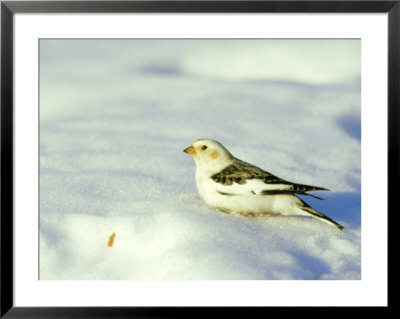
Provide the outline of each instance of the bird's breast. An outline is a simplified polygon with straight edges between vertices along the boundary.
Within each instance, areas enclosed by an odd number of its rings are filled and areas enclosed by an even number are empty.
[[[216,190],[215,184],[212,180],[211,178],[203,176],[196,176],[196,184],[199,194],[208,204],[212,205],[213,200],[216,194],[218,194]]]

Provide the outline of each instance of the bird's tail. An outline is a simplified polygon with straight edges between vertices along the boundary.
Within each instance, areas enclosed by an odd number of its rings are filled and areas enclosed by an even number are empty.
[[[344,227],[327,216],[315,210],[302,200],[300,199],[304,206],[301,208],[305,211],[309,213],[313,216],[321,220],[322,221],[326,222],[335,226],[339,229],[343,231]]]

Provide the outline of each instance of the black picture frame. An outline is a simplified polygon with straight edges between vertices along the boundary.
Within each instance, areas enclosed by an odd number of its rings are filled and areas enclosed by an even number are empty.
[[[371,0],[349,1],[274,1],[1,1],[1,283],[1,317],[10,318],[67,318],[72,317],[85,318],[164,318],[217,316],[240,315],[251,316],[256,313],[265,315],[283,310],[276,307],[229,308],[221,307],[214,308],[202,307],[198,308],[186,307],[64,307],[15,307],[13,300],[13,163],[13,23],[14,13],[119,13],[123,12],[178,13],[244,12],[249,13],[261,12],[280,13],[388,13],[388,158],[388,189],[389,225],[393,226],[393,215],[398,214],[397,193],[397,186],[399,182],[399,148],[400,138],[399,133],[400,75],[400,1],[375,1]],[[294,311],[301,316],[309,308],[303,307],[291,307],[284,309]],[[388,295],[388,306],[380,309],[388,310],[392,304],[389,288]],[[390,237],[393,233],[388,229],[388,247],[391,252]],[[313,308],[313,311],[326,311],[326,309]],[[339,308],[331,308],[331,315]],[[388,254],[389,266],[391,261]]]

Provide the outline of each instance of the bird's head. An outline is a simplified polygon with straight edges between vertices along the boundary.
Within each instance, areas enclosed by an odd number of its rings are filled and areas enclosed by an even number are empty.
[[[233,158],[229,151],[221,144],[214,140],[204,139],[200,139],[195,141],[192,145],[183,150],[183,151],[192,156],[195,162],[197,168],[206,170],[211,172],[209,173],[217,172],[229,165]]]

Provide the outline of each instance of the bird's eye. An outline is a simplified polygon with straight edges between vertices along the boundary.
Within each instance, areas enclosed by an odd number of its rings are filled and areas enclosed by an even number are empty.
[[[205,146],[204,144],[201,148],[202,150],[206,150],[207,148],[206,144]]]

